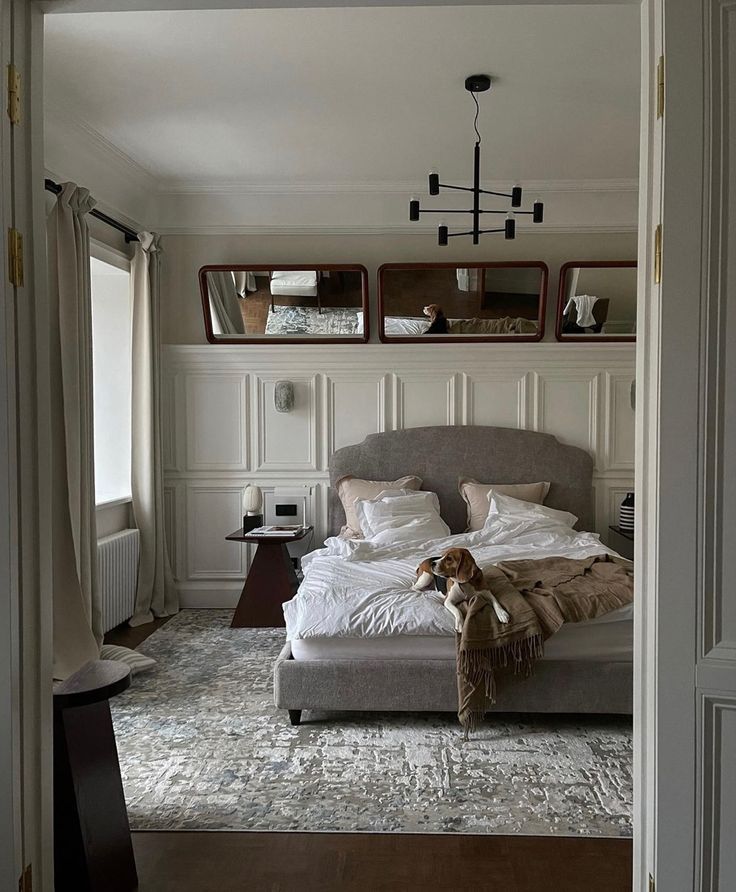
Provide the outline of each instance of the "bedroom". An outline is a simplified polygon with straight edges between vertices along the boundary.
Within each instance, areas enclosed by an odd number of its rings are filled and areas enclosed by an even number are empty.
[[[245,484],[254,483],[262,487],[265,521],[275,514],[277,504],[287,509],[286,518],[303,518],[315,526],[315,538],[307,550],[333,529],[330,508],[334,502],[327,482],[340,448],[359,443],[368,434],[410,433],[423,425],[470,432],[479,422],[541,435],[551,431],[563,445],[573,443],[594,458],[595,520],[590,525],[607,538],[621,502],[632,487],[635,462],[638,511],[649,519],[643,529],[639,515],[638,569],[651,593],[661,589],[661,610],[657,601],[638,603],[639,704],[639,790],[635,797],[634,857],[640,878],[645,867],[657,865],[659,886],[688,858],[687,832],[665,825],[665,816],[705,808],[725,799],[709,798],[731,775],[714,770],[732,737],[727,701],[711,695],[700,701],[697,710],[673,706],[673,696],[651,700],[653,685],[678,697],[687,689],[689,654],[703,662],[699,687],[723,693],[725,642],[732,627],[730,606],[719,613],[707,600],[711,597],[707,577],[694,598],[688,590],[690,566],[710,535],[710,513],[695,512],[704,471],[704,499],[726,485],[718,477],[722,457],[721,429],[711,443],[712,430],[720,417],[711,406],[723,401],[729,377],[718,378],[721,359],[711,353],[720,344],[728,347],[729,329],[714,329],[720,318],[711,308],[722,286],[711,280],[697,301],[697,270],[715,270],[728,257],[728,245],[696,262],[698,214],[709,202],[713,209],[719,179],[699,176],[695,114],[683,112],[684,99],[693,107],[704,81],[717,93],[717,74],[725,64],[716,52],[713,68],[700,68],[698,47],[684,25],[699,35],[701,11],[690,13],[675,1],[665,4],[669,12],[667,63],[673,79],[667,123],[672,129],[667,151],[670,196],[660,219],[669,221],[664,289],[652,287],[649,272],[661,273],[661,251],[657,251],[657,184],[651,180],[651,165],[656,169],[658,127],[652,101],[656,65],[649,63],[662,35],[644,26],[642,194],[639,196],[639,292],[648,298],[639,302],[637,342],[587,343],[588,334],[579,339],[559,312],[560,302],[567,307],[568,286],[585,281],[585,261],[631,259],[633,251],[602,253],[598,249],[605,238],[634,246],[637,201],[631,178],[616,182],[588,169],[587,191],[572,186],[567,167],[536,176],[505,167],[505,159],[529,161],[535,144],[543,144],[543,164],[553,162],[548,140],[536,134],[559,132],[560,121],[552,121],[534,104],[542,83],[554,91],[555,105],[565,100],[584,113],[583,132],[572,132],[565,121],[565,135],[575,139],[576,166],[599,129],[608,134],[604,146],[593,145],[598,161],[609,151],[621,160],[609,128],[620,122],[607,108],[621,101],[620,78],[609,79],[601,67],[600,82],[589,83],[600,62],[574,50],[562,56],[586,61],[584,100],[597,92],[607,100],[601,107],[601,122],[570,85],[539,74],[539,65],[523,67],[531,75],[532,102],[523,93],[513,93],[512,82],[527,61],[546,58],[524,29],[524,45],[510,39],[503,41],[514,57],[511,61],[488,39],[482,50],[494,50],[492,63],[480,51],[472,67],[465,67],[466,46],[471,47],[472,36],[463,33],[455,42],[449,21],[443,21],[440,35],[431,44],[428,26],[403,29],[416,38],[417,55],[430,46],[462,46],[463,65],[448,78],[441,69],[434,77],[405,49],[414,42],[393,37],[402,30],[394,25],[388,38],[378,35],[371,59],[380,58],[384,80],[374,83],[349,38],[321,22],[312,46],[332,35],[331,47],[342,48],[355,80],[376,88],[360,91],[365,103],[351,86],[340,95],[329,73],[300,92],[293,80],[274,90],[281,82],[273,75],[273,64],[283,51],[270,52],[253,19],[247,29],[251,67],[247,81],[259,86],[259,95],[275,98],[269,106],[296,111],[278,118],[295,126],[280,143],[270,134],[269,146],[300,147],[300,158],[318,157],[326,163],[321,170],[307,169],[305,178],[288,179],[288,154],[264,151],[259,158],[266,172],[261,180],[253,166],[256,156],[243,150],[268,130],[246,91],[222,63],[219,77],[212,77],[212,65],[173,27],[170,41],[178,46],[166,54],[167,38],[150,23],[127,36],[119,20],[113,37],[97,34],[93,42],[103,46],[99,60],[88,43],[71,49],[72,69],[83,59],[90,81],[70,94],[75,109],[83,109],[89,125],[71,134],[59,129],[59,116],[65,117],[62,104],[54,121],[48,121],[47,172],[57,182],[71,179],[90,188],[101,209],[138,230],[144,227],[161,233],[164,411],[153,415],[163,426],[163,517],[176,574],[176,593],[184,609],[140,645],[161,657],[169,641],[177,650],[171,666],[184,664],[180,650],[187,640],[198,642],[192,650],[193,689],[208,694],[222,684],[224,672],[216,670],[205,647],[206,631],[195,629],[190,640],[175,630],[187,617],[205,620],[219,609],[228,615],[237,601],[256,547],[225,540],[240,525]],[[196,277],[203,266],[226,263],[232,266],[268,265],[271,270],[288,272],[290,267],[320,273],[323,263],[367,269],[368,314],[363,314],[368,344],[359,339],[350,344],[273,342],[273,347],[256,344],[211,344],[206,339],[203,295]],[[469,287],[477,249],[485,261],[508,265],[508,259],[547,265],[545,311],[543,275],[539,277],[537,332],[545,325],[541,342],[430,341],[426,335],[418,341],[389,340],[384,290],[378,268],[398,264],[443,262],[444,271]],[[483,235],[478,248],[469,239],[452,238],[448,247],[438,244],[437,220],[410,220],[409,199],[420,195],[422,206],[447,206],[427,195],[427,171],[438,167],[443,182],[472,182],[473,107],[461,81],[471,72],[487,71],[495,77],[492,92],[481,95],[484,185],[504,193],[521,180],[524,190],[524,210],[539,197],[546,208],[541,227],[520,223],[514,241],[500,235]],[[151,84],[160,71],[150,71],[143,63],[160,55],[159,67],[175,72],[178,58],[197,67],[198,78],[182,79],[188,98],[156,87],[162,105],[143,103],[144,89],[131,110],[132,69]],[[279,733],[294,742],[334,729],[342,734],[347,724],[307,712],[302,725],[293,730],[286,722],[289,703],[272,713]],[[222,107],[231,108],[230,119],[241,106],[232,104],[239,90],[247,100],[248,135],[229,141],[232,124],[218,131],[215,124],[228,118]],[[130,691],[112,703],[116,711],[152,686],[157,689],[168,661],[138,675]],[[132,526],[126,503],[102,510],[98,529],[113,533],[119,525]],[[445,448],[438,457],[454,478],[469,472],[482,482],[499,481],[487,468],[456,468]],[[200,23],[196,42],[210,48],[217,45],[217,60],[228,56],[226,40]],[[502,852],[521,851],[519,838],[484,834],[483,841],[500,858]],[[573,844],[591,840],[535,840],[534,856],[526,859],[542,871],[544,841],[571,853]],[[343,147],[345,130],[355,134],[357,145],[349,144],[353,173],[339,167],[335,146]],[[442,502],[441,481],[432,478],[434,467],[402,467],[399,470],[423,476],[425,488],[438,490]],[[422,323],[422,306],[407,301],[389,315]],[[486,292],[479,289],[472,312],[446,313],[449,320],[481,318]],[[298,47],[288,46],[289,64],[281,68],[324,71],[299,57]],[[207,138],[197,135],[198,109],[212,105],[221,110],[206,122]],[[713,817],[705,830],[724,839],[731,812]],[[388,153],[369,139],[377,130],[391,129],[390,147],[405,149]],[[198,158],[213,159],[217,167],[197,170],[180,148],[190,146]],[[123,263],[136,248],[118,241],[106,258]],[[517,124],[534,110],[534,137],[525,139]],[[698,400],[706,410],[698,424],[681,423]],[[593,29],[623,55],[613,27]],[[91,223],[96,242],[109,242],[111,233],[98,220]],[[660,430],[654,420],[677,411],[680,417],[668,436],[667,424]],[[583,13],[578,9],[565,31],[578,41]],[[565,44],[559,32],[551,26],[544,33],[544,42],[556,48]],[[187,123],[170,140],[162,139],[172,116]],[[454,842],[449,834],[434,838],[432,852],[446,851]],[[305,300],[300,304],[300,317],[328,316]],[[119,152],[141,159],[152,178],[140,174]],[[328,99],[321,114],[307,100],[311,90]],[[692,84],[683,74],[684,49],[693,54]],[[399,116],[389,114],[391,96],[401,106],[405,130],[397,129]],[[41,199],[40,141],[37,143],[34,180]],[[243,845],[224,834],[208,834],[218,846]],[[150,158],[145,147],[166,144],[167,157]],[[704,761],[689,777],[688,747]],[[688,232],[677,222],[685,205],[693,216]],[[163,762],[183,751],[174,746],[156,752]],[[516,301],[513,288],[495,287],[492,294]],[[49,82],[65,89],[64,75],[48,69]],[[708,40],[717,43],[718,21],[707,21]],[[146,133],[136,141],[136,118],[146,118]],[[472,835],[455,834],[455,845],[472,846]],[[285,35],[284,20],[271,30],[276,43]],[[509,36],[512,24],[487,29],[495,35]],[[245,68],[242,46],[229,52],[238,56],[237,73]],[[376,36],[368,26],[360,28],[361,39],[369,43]],[[338,110],[340,140],[322,121],[335,122]],[[707,233],[719,231],[719,218],[714,209]],[[176,832],[180,851],[194,837]],[[715,115],[707,124],[717,134],[724,126]],[[324,842],[322,833],[306,847],[312,853]],[[683,533],[696,527],[703,532],[703,542]],[[636,450],[633,448],[633,406],[637,406]],[[680,732],[665,741],[674,716]],[[685,620],[688,605],[698,605],[698,615]],[[26,390],[23,405],[32,408],[34,392]],[[16,148],[29,129],[16,127]],[[405,63],[391,65],[391,46]],[[652,106],[650,140],[647,142],[648,103]],[[85,8],[85,2],[69,0],[65,8]],[[465,21],[467,12],[452,11],[452,20]],[[595,324],[606,326],[619,321],[611,315]],[[22,155],[16,151],[14,171],[22,170]],[[515,307],[507,317],[530,319]],[[145,33],[156,46],[153,52],[139,36]],[[595,292],[589,284],[576,293],[584,297]],[[700,338],[700,356],[694,356],[692,341]],[[522,480],[547,480],[551,475],[524,476]],[[674,332],[679,332],[678,350],[671,352]],[[668,841],[651,852],[651,839]],[[27,302],[18,302],[20,326]],[[114,71],[120,57],[125,56],[124,71]],[[409,851],[407,837],[392,837]],[[230,629],[227,634],[250,634],[248,629]],[[687,787],[699,777],[697,795]],[[407,76],[407,67],[416,68],[416,80]],[[97,109],[87,109],[89,100],[100,100]],[[263,160],[268,155],[276,159],[273,169]],[[220,722],[224,711],[211,701]],[[215,148],[230,148],[230,155],[217,154]],[[643,4],[644,19],[655,5]],[[309,130],[315,117],[321,122],[317,130]],[[136,846],[143,844],[144,834],[136,833]],[[587,251],[568,251],[571,242]],[[147,634],[145,624],[130,634]],[[492,720],[483,727],[488,732],[497,727]],[[694,746],[696,719],[701,735]],[[129,750],[126,784],[131,781]],[[93,132],[105,134],[105,141],[95,139]],[[652,800],[661,814],[658,826]],[[713,598],[718,597],[718,581],[714,581]],[[137,822],[142,812],[130,807]],[[714,450],[715,462],[703,460]],[[381,728],[394,730],[387,718]],[[43,385],[43,358],[38,381]],[[44,493],[43,474],[40,475],[40,494]],[[660,291],[672,296],[660,302]],[[186,751],[202,756],[196,746]],[[279,295],[273,307],[280,314]]]
[[[457,713],[451,617],[432,594],[413,594],[417,605],[365,629],[339,621],[345,609],[374,614],[373,599],[394,596],[382,576],[399,576],[402,601],[422,550],[410,544],[397,564],[392,552],[367,591],[361,579],[344,584],[367,595],[343,606],[330,595],[351,566],[317,559],[290,625],[291,653],[283,660],[282,602],[294,576],[284,571],[282,546],[228,540],[241,526],[246,485],[259,487],[264,524],[303,523],[311,532],[289,547],[292,557],[314,551],[343,525],[336,486],[339,476],[388,481],[411,475],[423,491],[437,493],[442,517],[429,522],[427,541],[468,528],[464,499],[489,516],[489,491],[458,493],[459,477],[487,484],[544,484],[547,510],[520,556],[587,556],[603,550],[595,541],[567,543],[571,513],[608,545],[625,495],[635,489],[632,392],[636,336],[589,329],[563,343],[554,334],[571,287],[560,282],[568,266],[586,287],[585,276],[597,272],[602,299],[611,292],[609,263],[628,263],[628,310],[635,309],[639,16],[632,7],[321,10],[51,16],[46,23],[46,177],[88,188],[102,210],[161,237],[154,256],[90,215],[93,255],[147,253],[160,266],[161,524],[175,587],[154,593],[149,611],[137,601],[130,628],[107,629],[106,645],[136,644],[156,665],[135,675],[130,690],[111,701],[131,828],[144,832],[189,830],[572,834],[618,846],[612,876],[627,872],[631,809],[632,608],[624,607],[566,650],[564,629],[544,646],[559,678],[538,665],[502,717],[473,733],[465,750]],[[501,193],[520,183],[522,212],[544,203],[543,222],[517,214],[515,240],[501,232],[437,243],[437,216],[412,221],[410,201],[433,206],[422,179],[435,163],[444,183],[465,183],[471,175],[476,124],[482,139],[483,188]],[[109,498],[96,512],[108,542],[135,525],[140,507]],[[501,532],[474,534],[472,553],[487,564],[512,557]],[[425,334],[421,308],[443,304],[453,328],[443,335]],[[596,84],[618,83],[606,102],[588,100],[579,72],[596,65]],[[488,69],[497,82],[478,95],[478,120],[465,76]],[[125,89],[134,68],[144,83],[168,71],[154,94]],[[322,65],[303,34],[320,34],[333,49]],[[105,319],[101,283],[92,273],[94,327]],[[342,450],[384,431],[377,443],[348,463]],[[134,477],[148,457],[136,442],[137,397],[133,396]],[[293,676],[303,671],[339,673],[334,682]],[[434,199],[434,206],[464,208],[462,195]],[[484,208],[509,207],[507,196],[484,195]],[[445,45],[438,58],[422,59],[421,46]],[[243,701],[248,720],[234,720],[231,703]],[[239,34],[247,30],[254,44],[242,57]],[[98,466],[105,468],[102,437],[95,438]],[[400,671],[404,691],[385,698]],[[142,362],[133,321],[133,364]],[[579,678],[590,677],[594,691],[581,695]],[[140,256],[131,269],[134,290],[141,273]],[[93,348],[110,361],[109,339]],[[288,329],[298,308],[305,327]],[[506,329],[485,329],[496,320],[512,320]],[[103,401],[104,381],[96,382],[95,403]],[[490,770],[472,767],[482,753]]]

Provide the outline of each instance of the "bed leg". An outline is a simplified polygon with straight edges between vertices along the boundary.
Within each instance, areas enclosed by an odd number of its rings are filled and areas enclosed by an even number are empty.
[[[297,709],[295,710],[289,709],[288,711],[291,725],[295,726],[299,726],[301,724],[301,720],[302,710]]]

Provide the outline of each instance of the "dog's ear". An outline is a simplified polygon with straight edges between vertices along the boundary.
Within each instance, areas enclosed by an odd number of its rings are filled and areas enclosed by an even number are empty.
[[[458,582],[463,583],[469,582],[475,574],[477,570],[477,566],[470,552],[466,549],[461,549],[455,575]]]

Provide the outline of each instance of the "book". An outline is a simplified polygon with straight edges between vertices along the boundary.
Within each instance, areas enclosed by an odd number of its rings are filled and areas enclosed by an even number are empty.
[[[265,537],[270,536],[284,537],[289,536],[296,536],[302,532],[305,528],[300,524],[294,525],[267,525],[255,528],[247,534],[251,536],[261,536]]]

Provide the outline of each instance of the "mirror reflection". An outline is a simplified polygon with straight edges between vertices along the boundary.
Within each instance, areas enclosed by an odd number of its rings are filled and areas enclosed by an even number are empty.
[[[462,266],[443,264],[385,264],[379,271],[379,298],[382,340],[410,340],[417,338],[439,340],[458,338],[469,340],[537,340],[542,338],[547,276],[547,266],[540,262],[523,262],[511,264],[478,264]]]
[[[573,262],[563,265],[561,272],[557,332],[559,339],[602,338],[631,340],[635,338],[636,320],[637,271],[635,261]]]
[[[308,267],[296,264],[277,267],[257,265],[203,267],[200,271],[200,282],[207,337],[212,342],[238,342],[248,340],[364,340],[366,327],[364,318],[367,306],[367,273],[360,265],[324,265]]]

